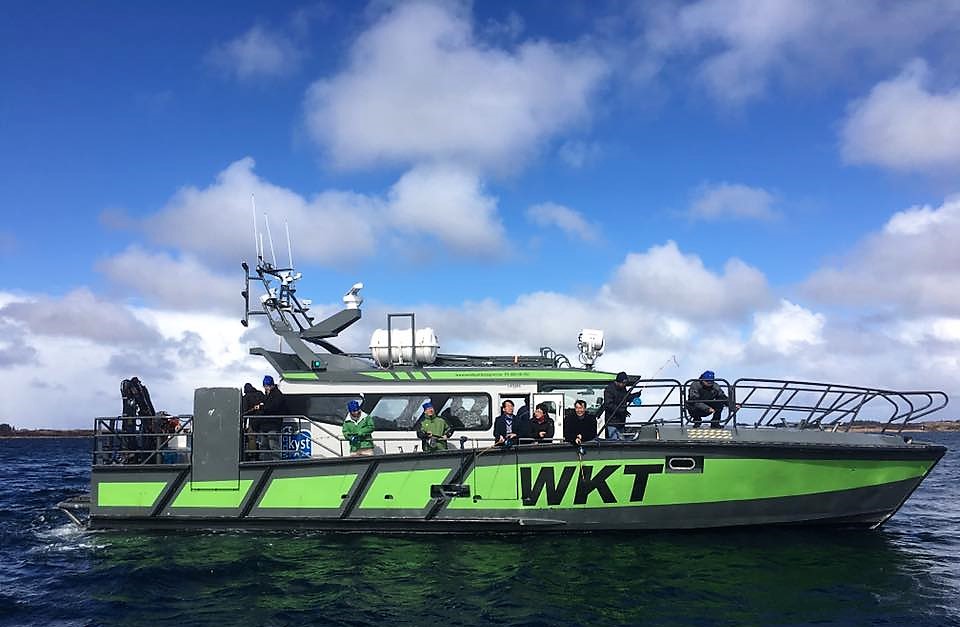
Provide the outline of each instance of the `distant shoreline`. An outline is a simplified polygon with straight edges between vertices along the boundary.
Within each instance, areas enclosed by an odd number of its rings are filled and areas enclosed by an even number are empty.
[[[93,431],[85,429],[64,430],[48,429],[38,429],[36,430],[17,430],[12,432],[0,434],[0,439],[18,439],[41,438],[64,438],[93,437]]]

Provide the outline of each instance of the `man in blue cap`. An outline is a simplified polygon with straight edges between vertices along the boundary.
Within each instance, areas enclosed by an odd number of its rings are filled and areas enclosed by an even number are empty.
[[[259,454],[261,460],[272,459],[280,459],[281,455],[279,435],[283,424],[283,417],[287,412],[284,396],[271,375],[267,375],[263,378],[264,400],[256,407],[258,415],[265,416],[258,421],[257,429],[262,435],[257,435],[257,448],[261,451],[267,451]]]
[[[687,410],[694,428],[699,428],[703,418],[710,416],[710,428],[721,428],[722,411],[729,400],[719,385],[715,384],[715,375],[713,371],[707,370],[700,375],[699,379],[689,383],[687,394]]]
[[[421,440],[423,444],[422,448],[423,452],[428,453],[447,449],[447,439],[453,432],[453,430],[444,419],[436,414],[432,402],[428,401],[422,405],[423,413],[416,430],[417,435]]]
[[[372,456],[375,452],[374,443],[371,435],[375,429],[374,419],[362,411],[360,402],[352,400],[347,403],[348,413],[344,420],[342,428],[343,437],[349,441],[351,456]]]

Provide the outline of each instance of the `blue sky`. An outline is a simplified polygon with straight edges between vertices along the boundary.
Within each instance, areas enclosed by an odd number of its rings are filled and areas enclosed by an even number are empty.
[[[115,414],[117,381],[139,373],[172,411],[188,411],[192,387],[254,380],[264,367],[243,354],[263,336],[239,328],[238,260],[252,257],[249,197],[253,193],[278,235],[288,220],[305,293],[331,310],[350,283],[365,281],[368,316],[348,346],[361,348],[385,311],[417,309],[448,349],[517,352],[549,344],[571,353],[579,327],[603,326],[610,341],[602,366],[647,373],[677,353],[683,379],[709,366],[736,375],[792,376],[898,387],[951,387],[960,376],[960,258],[953,251],[960,227],[960,3],[956,2],[699,2],[505,2],[238,3],[94,4],[33,3],[8,6],[0,30],[0,188],[4,204],[0,254],[7,271],[0,287],[0,369],[24,384],[0,403],[0,419],[27,425],[84,425],[92,414]]]

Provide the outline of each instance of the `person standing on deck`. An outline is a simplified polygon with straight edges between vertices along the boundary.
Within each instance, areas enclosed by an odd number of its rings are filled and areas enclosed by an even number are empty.
[[[262,417],[258,428],[263,435],[257,436],[257,449],[268,453],[260,453],[260,459],[279,459],[281,454],[280,447],[280,439],[279,435],[282,428],[283,418],[287,411],[284,397],[271,375],[266,375],[263,380],[264,394],[264,400],[255,407]]]
[[[551,419],[545,410],[543,403],[535,408],[533,416],[529,422],[529,435],[538,443],[549,443],[554,436],[555,430],[555,425],[553,419]]]
[[[264,401],[265,397],[263,393],[255,388],[250,382],[244,384],[242,400],[242,412],[243,422],[247,427],[246,431],[250,434],[246,436],[246,459],[257,461],[257,459],[255,451],[257,447],[256,434],[261,431],[260,419],[255,416],[258,412],[258,406]]]
[[[504,400],[501,405],[501,415],[495,419],[493,435],[495,439],[495,445],[500,446],[509,446],[519,444],[520,437],[527,437],[523,429],[523,422],[519,417],[514,414],[514,403],[510,400]]]
[[[421,439],[423,452],[428,453],[447,449],[447,445],[446,438],[452,434],[453,430],[443,418],[437,415],[431,401],[423,404],[423,414],[416,432],[418,437]]]
[[[616,376],[615,380],[609,383],[604,390],[603,408],[605,417],[606,435],[607,440],[621,440],[628,413],[627,407],[630,402],[639,397],[641,393],[628,394],[627,389],[628,375],[621,371]]]
[[[715,372],[707,370],[700,375],[699,379],[690,383],[687,392],[687,410],[694,427],[699,428],[703,418],[710,416],[710,428],[721,428],[722,411],[728,402],[728,398],[719,385],[715,384]],[[735,407],[739,409],[739,404]]]
[[[351,456],[374,456],[374,443],[371,435],[376,428],[372,417],[362,412],[360,402],[351,399],[347,405],[348,413],[342,426],[343,437],[349,441]]]
[[[597,423],[595,418],[586,413],[586,401],[579,399],[575,402],[573,414],[566,415],[563,426],[564,440],[574,445],[579,446],[588,441],[595,439],[597,435]]]

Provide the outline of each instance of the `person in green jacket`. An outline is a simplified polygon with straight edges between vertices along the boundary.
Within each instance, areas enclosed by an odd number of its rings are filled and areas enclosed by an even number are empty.
[[[430,401],[423,404],[423,414],[416,432],[423,444],[422,448],[423,452],[428,453],[447,449],[447,439],[454,431],[443,418],[435,414],[435,409]]]
[[[354,399],[347,404],[348,414],[343,422],[342,429],[343,437],[350,442],[351,456],[369,456],[374,455],[374,444],[371,435],[375,429],[375,425],[371,416],[362,413],[360,403]]]

